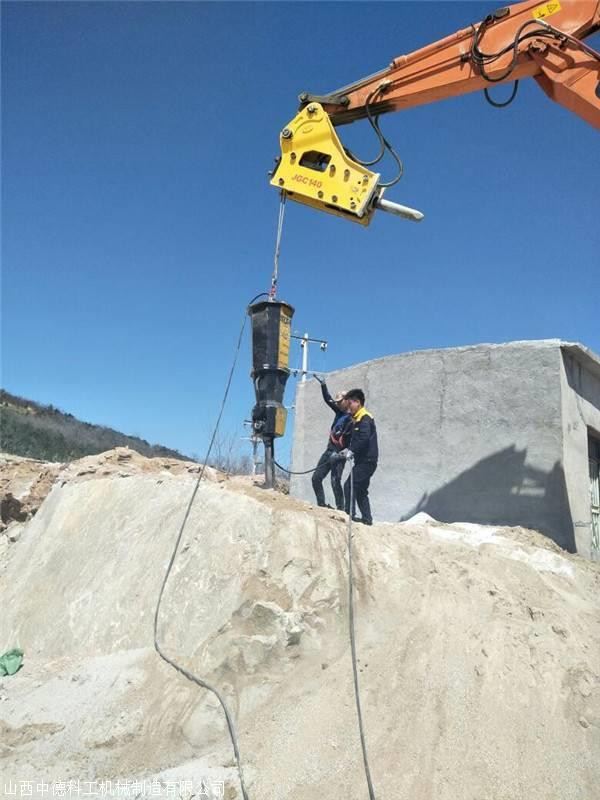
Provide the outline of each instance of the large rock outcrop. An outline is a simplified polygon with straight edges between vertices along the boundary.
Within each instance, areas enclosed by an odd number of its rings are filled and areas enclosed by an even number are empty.
[[[423,515],[407,523],[355,527],[356,622],[362,699],[371,769],[379,800],[591,800],[600,784],[600,568],[560,550],[535,532],[468,525],[441,525]],[[83,459],[61,471],[35,516],[22,525],[21,536],[3,547],[1,648],[20,646],[26,651],[24,668],[0,685],[0,762],[6,781],[78,781],[86,796],[102,796],[101,781],[118,781],[141,796],[161,780],[165,798],[174,784],[185,798],[203,781],[209,795],[241,796],[222,712],[210,694],[193,686],[162,662],[153,649],[153,618],[159,589],[196,477],[197,466],[114,453]],[[198,492],[164,599],[159,625],[162,647],[179,662],[223,691],[234,715],[251,798],[274,800],[367,797],[357,729],[348,638],[346,530],[343,516],[211,471]]]

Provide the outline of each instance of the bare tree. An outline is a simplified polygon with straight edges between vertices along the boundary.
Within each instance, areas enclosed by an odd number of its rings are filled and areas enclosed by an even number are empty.
[[[211,455],[209,461],[211,466],[225,473],[239,475],[250,474],[252,470],[252,459],[250,455],[241,451],[241,440],[238,432],[218,432],[213,444]]]

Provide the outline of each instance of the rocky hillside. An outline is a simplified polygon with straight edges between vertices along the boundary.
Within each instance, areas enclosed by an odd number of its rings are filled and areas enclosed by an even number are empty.
[[[423,515],[409,522],[355,529],[356,623],[363,710],[372,776],[378,800],[589,800],[600,786],[600,567],[559,550],[540,535],[520,529],[440,524]],[[105,797],[107,782],[128,788],[131,797],[241,797],[223,716],[211,695],[189,683],[160,660],[153,648],[153,617],[159,589],[199,467],[118,451],[78,461],[58,471],[33,519],[11,521],[0,540],[2,604],[0,647],[25,650],[24,666],[16,675],[0,679],[0,769],[5,780],[34,782],[77,782],[86,797]],[[224,692],[235,719],[251,799],[367,798],[356,720],[348,639],[346,530],[343,516],[258,487],[248,478],[230,478],[211,470],[198,493],[164,599],[159,628],[165,651]],[[34,476],[11,487],[25,505],[30,487],[41,486]]]
[[[64,462],[91,454],[97,454],[118,446],[130,448],[147,457],[161,456],[176,458],[185,458],[178,452],[159,445],[152,445],[138,437],[126,435],[110,428],[81,421],[51,405],[45,406],[0,390],[0,451],[31,458]]]

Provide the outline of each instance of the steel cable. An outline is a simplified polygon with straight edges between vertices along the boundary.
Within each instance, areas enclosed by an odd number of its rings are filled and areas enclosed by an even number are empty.
[[[276,240],[274,259],[274,268],[271,283],[271,289],[268,296],[272,300],[274,300],[276,295],[278,282],[279,260],[281,242],[285,210],[286,195],[285,191],[281,191]]]

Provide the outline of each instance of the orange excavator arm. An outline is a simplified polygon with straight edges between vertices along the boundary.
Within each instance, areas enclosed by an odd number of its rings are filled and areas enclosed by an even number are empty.
[[[582,40],[600,30],[600,0],[527,0],[497,10],[481,21],[409,54],[395,58],[387,68],[324,96],[301,93],[300,111],[280,133],[281,154],[270,183],[279,188],[282,196],[368,226],[376,207],[415,220],[423,219],[421,212],[383,200],[385,188],[397,182],[402,172],[401,162],[379,129],[378,117],[382,114],[397,111],[483,89],[492,105],[505,105],[513,99],[520,79],[532,76],[549,97],[572,111],[594,127],[600,129],[600,55]],[[398,177],[387,184],[380,182],[380,175],[366,168],[377,162],[359,162],[339,140],[334,127],[368,117],[383,147],[393,154],[400,167]],[[488,91],[495,84],[514,82],[513,93],[506,103],[497,103]]]
[[[550,98],[570,109],[596,128],[600,128],[600,55],[581,41],[600,29],[600,0],[558,0],[542,3],[536,0],[526,1],[497,10],[482,21],[411,53],[395,58],[387,69],[320,98],[303,93],[300,98],[303,105],[312,101],[320,102],[335,126],[367,116],[367,104],[374,115],[400,110],[491,87],[495,83],[504,83],[532,76]]]

